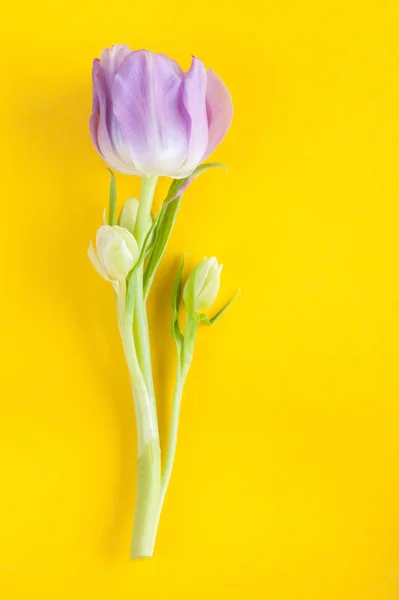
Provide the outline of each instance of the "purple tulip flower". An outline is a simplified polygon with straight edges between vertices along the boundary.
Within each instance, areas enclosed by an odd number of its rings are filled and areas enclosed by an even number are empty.
[[[193,57],[190,69],[185,73],[176,62],[164,55],[143,50],[131,51],[127,46],[120,44],[103,51],[100,58],[93,61],[93,107],[90,119],[90,129],[92,140],[98,151],[111,168],[122,173],[144,176],[154,176],[163,175],[178,179],[186,177],[213,152],[225,136],[232,120],[233,108],[230,94],[224,83],[211,69],[207,70],[200,60]]]

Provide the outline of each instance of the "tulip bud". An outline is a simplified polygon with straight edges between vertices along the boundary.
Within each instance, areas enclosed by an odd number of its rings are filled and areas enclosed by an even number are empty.
[[[138,259],[139,252],[137,243],[133,235],[127,229],[117,226],[102,225],[98,230],[96,236],[96,251],[91,241],[88,251],[89,258],[97,272],[105,279],[112,282],[124,281]]]
[[[218,294],[220,285],[220,274],[223,265],[219,265],[217,259],[214,257],[209,259],[204,258],[194,269],[189,276],[185,285],[183,293],[184,302],[188,313],[194,313],[211,307],[215,300]]]
[[[127,230],[134,235],[134,232],[139,204],[139,202],[136,198],[132,197],[125,202],[120,213],[119,221],[119,225]],[[153,223],[153,219],[151,215],[147,231],[149,230]]]
[[[126,201],[121,210],[119,220],[119,225],[127,229],[130,233],[134,234],[135,225],[136,221],[139,204],[139,202],[136,198],[132,197]]]

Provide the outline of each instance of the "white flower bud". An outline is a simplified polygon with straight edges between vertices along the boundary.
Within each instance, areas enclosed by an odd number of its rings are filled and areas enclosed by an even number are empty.
[[[91,241],[88,251],[89,258],[97,272],[105,279],[112,282],[124,281],[138,259],[139,253],[137,242],[133,236],[127,229],[117,226],[103,225],[98,230],[96,236],[96,251]]]
[[[123,227],[133,234],[135,226],[137,215],[138,210],[139,202],[135,197],[130,197],[124,204],[121,210],[119,220],[119,226]]]
[[[217,259],[215,257],[208,259],[204,258],[194,269],[189,276],[185,285],[183,293],[183,297],[186,308],[189,313],[197,312],[211,307],[215,300],[218,294],[220,285],[220,274],[223,265],[219,265]]]
[[[139,204],[139,202],[136,198],[132,197],[126,201],[121,210],[119,220],[119,225],[127,229],[130,233],[134,234],[134,232]],[[151,216],[147,231],[149,230],[152,225],[153,221]]]

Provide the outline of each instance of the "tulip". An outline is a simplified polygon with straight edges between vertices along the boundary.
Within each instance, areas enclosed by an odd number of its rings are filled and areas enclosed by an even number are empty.
[[[121,281],[124,281],[138,259],[139,252],[137,243],[133,235],[127,229],[117,226],[102,225],[98,230],[96,236],[96,251],[91,241],[88,250],[89,258],[96,271],[105,279],[115,284]]]
[[[224,83],[211,69],[207,70],[199,58],[193,57],[190,69],[185,73],[176,62],[164,55],[143,50],[131,51],[127,46],[120,44],[103,51],[100,58],[93,61],[93,107],[90,119],[90,130],[93,143],[100,154],[111,168],[122,173],[149,177],[163,175],[178,179],[186,177],[213,152],[225,136],[232,120],[233,108],[230,94]]]
[[[219,265],[217,259],[214,257],[209,259],[204,258],[194,269],[189,276],[185,285],[183,293],[183,299],[188,313],[192,314],[211,307],[216,299],[219,291],[220,283],[220,275],[223,265]]]

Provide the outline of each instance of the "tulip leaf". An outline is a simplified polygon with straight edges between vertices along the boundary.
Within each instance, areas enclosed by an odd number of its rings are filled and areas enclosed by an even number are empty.
[[[222,163],[204,163],[198,167],[186,178],[172,181],[167,195],[161,207],[157,217],[155,226],[153,248],[144,271],[144,295],[146,299],[150,289],[157,269],[164,253],[167,244],[181,204],[182,196],[184,192],[193,180],[205,171],[211,168],[226,168]]]
[[[111,177],[110,181],[109,202],[109,211],[108,222],[111,226],[115,224],[116,218],[116,199],[117,195],[116,180],[115,175],[111,169],[108,169],[110,173]]]
[[[215,314],[212,318],[210,318],[205,314],[201,314],[200,316],[200,320],[206,324],[206,325],[211,326],[217,322],[225,312],[239,296],[241,292],[240,288],[235,295]]]
[[[184,269],[185,261],[186,256],[184,256],[181,261],[180,267],[174,285],[172,293],[172,308],[175,313],[178,313],[181,301],[182,293],[182,278]]]
[[[185,255],[181,262],[181,264],[174,285],[172,293],[172,304],[173,314],[171,331],[179,350],[183,341],[183,336],[180,329],[178,320],[179,318],[179,310],[181,301],[182,291],[182,277],[184,268],[185,260]]]
[[[173,227],[181,201],[181,195],[179,198],[167,205],[163,204],[155,223],[153,250],[150,255],[144,272],[144,278],[143,282],[144,288],[144,296],[147,297],[158,266],[161,260]]]
[[[227,166],[222,163],[216,162],[211,162],[209,163],[204,163],[198,166],[193,172],[187,179],[189,180],[193,180],[201,174],[206,171],[212,168],[220,168],[224,169],[227,173],[228,169]]]
[[[227,171],[227,167],[221,163],[213,162],[215,163],[204,163],[200,165],[186,178],[174,181],[170,188],[167,198],[165,199],[165,203],[171,202],[183,194],[191,183],[201,174],[205,171],[214,168],[222,168]]]

